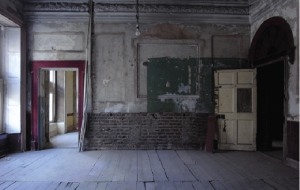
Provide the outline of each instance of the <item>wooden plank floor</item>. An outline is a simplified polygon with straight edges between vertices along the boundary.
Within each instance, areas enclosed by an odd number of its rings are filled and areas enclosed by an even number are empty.
[[[50,142],[46,142],[45,145],[46,148],[77,148],[78,146],[78,131],[72,131],[74,132],[69,132],[65,134],[59,134],[51,138],[50,137]]]
[[[299,172],[283,164],[282,160],[257,152],[225,151],[220,151],[211,155],[201,150],[193,151],[151,150],[136,151],[134,150],[114,150],[96,151],[78,152],[77,148],[78,133],[69,133],[64,135],[59,135],[51,139],[48,148],[53,147],[42,151],[20,153],[8,155],[0,160],[0,190],[4,189],[9,190],[17,189],[20,190],[66,190],[150,190],[242,190],[246,189],[253,190],[259,189],[268,190],[299,189]]]
[[[19,153],[8,155],[0,160],[0,190],[5,189],[9,190],[16,189],[59,190],[70,189],[112,190],[182,190],[216,190],[226,189],[230,190],[255,189],[299,189],[299,172],[283,164],[281,160],[275,159],[259,152],[226,151],[210,154],[200,150],[190,151],[157,150],[146,150],[142,151],[128,150],[111,150],[79,152],[75,149],[65,149],[48,149],[40,151],[32,152]]]

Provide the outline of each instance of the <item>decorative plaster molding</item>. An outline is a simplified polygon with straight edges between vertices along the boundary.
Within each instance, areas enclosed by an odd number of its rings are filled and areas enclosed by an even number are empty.
[[[153,13],[149,14],[145,13],[139,13],[140,19],[139,18],[140,23],[157,23],[157,22],[161,23],[165,22],[166,23],[178,23],[201,24],[236,24],[249,25],[249,15],[243,15],[209,14],[179,14],[175,13],[171,14],[159,13]],[[95,22],[100,23],[136,23],[135,13],[105,12],[98,12],[95,16]]]
[[[47,3],[25,3],[24,6],[23,10],[26,12],[87,12],[89,9],[89,5],[86,3],[76,3],[58,2],[49,2]]]
[[[153,2],[146,4],[139,4],[140,18],[140,22],[170,22],[201,23],[232,24],[249,24],[249,8],[248,4],[241,4],[246,2],[246,0],[241,0],[213,1],[209,5],[208,0],[200,0],[200,2],[206,2],[207,4],[196,5],[178,4],[159,4],[161,3],[153,4]],[[88,20],[88,15],[89,7],[88,3],[52,2],[38,2],[24,2],[24,14],[27,21],[72,21],[76,22]],[[130,4],[128,4],[95,3],[95,22],[114,23],[135,22],[136,6],[134,3]],[[85,13],[84,18],[79,18],[78,13]],[[214,4],[213,2],[223,2],[223,4]]]
[[[250,0],[183,0],[185,1],[181,0],[150,0],[152,1],[146,0],[139,0],[140,4],[146,4],[144,3],[151,4],[175,4],[194,5],[198,5],[209,4],[213,5],[218,4],[243,4],[248,5],[249,1]],[[95,3],[99,3],[118,4],[135,4],[136,2],[136,0],[129,0],[123,1],[125,0],[94,0]]]
[[[244,6],[219,6],[197,5],[164,5],[154,4],[156,5],[150,4],[142,4],[144,5],[139,5],[139,10],[142,14],[142,12],[149,13],[168,13],[166,14],[175,13],[199,13],[206,14],[204,13],[213,14],[240,14],[245,15],[249,14],[249,10],[248,7]],[[133,4],[129,5],[130,4],[101,4],[99,3],[95,5],[95,12],[134,12],[136,11],[135,7],[137,7]]]
[[[248,4],[250,0],[187,0],[181,1],[183,0],[150,0],[152,1],[146,0],[140,0],[140,3],[143,4],[146,2],[148,3],[146,4],[190,4],[194,5],[205,4]],[[135,4],[136,2],[136,0],[125,0],[127,1],[121,0],[94,0],[95,3],[101,3],[120,4]],[[44,2],[57,2],[57,0],[23,0],[23,2],[28,3],[39,2],[37,3]],[[77,3],[82,2],[86,3],[89,1],[87,0],[62,0],[59,2],[70,2],[74,3],[75,2]],[[21,0],[17,0],[19,1]]]
[[[77,22],[88,22],[89,20],[89,14],[86,12],[26,12],[24,13],[25,19],[26,21],[35,22]]]
[[[248,6],[227,6],[205,5],[183,5],[177,4],[179,5],[145,4],[141,4],[139,7],[140,12],[153,13],[198,13],[221,14],[248,14],[249,12]],[[27,12],[86,12],[90,9],[87,3],[79,3],[57,2],[43,2],[39,3],[35,2],[33,3],[24,3],[24,11]],[[95,12],[136,12],[135,4],[109,4],[95,3]]]

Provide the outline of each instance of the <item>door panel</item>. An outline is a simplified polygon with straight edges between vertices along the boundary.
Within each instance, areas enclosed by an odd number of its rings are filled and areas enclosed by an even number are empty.
[[[241,70],[223,70],[215,71],[215,103],[216,101],[215,113],[226,117],[224,118],[218,118],[218,124],[219,130],[218,148],[222,150],[246,150],[251,151],[256,150],[256,77],[255,79],[256,70],[252,69],[245,69]]]
[[[243,72],[238,72],[237,75],[237,84],[252,84],[254,83],[253,72],[250,72],[247,71]]]
[[[218,84],[223,85],[230,85],[234,84],[234,74],[230,72],[226,72],[222,73],[218,73]]]
[[[238,120],[237,123],[238,139],[237,143],[240,144],[244,144],[251,145],[253,142],[253,125],[253,121],[251,120]]]
[[[234,111],[234,100],[235,96],[234,93],[234,89],[230,88],[220,88],[219,90],[219,94],[222,94],[222,96],[219,96],[219,111],[223,113],[233,113]]]

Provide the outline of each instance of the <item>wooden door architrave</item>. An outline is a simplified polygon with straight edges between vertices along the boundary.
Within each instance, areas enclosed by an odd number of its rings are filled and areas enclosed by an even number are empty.
[[[39,135],[38,116],[38,87],[39,81],[38,74],[40,69],[59,68],[73,68],[78,69],[78,127],[79,133],[80,133],[83,114],[83,97],[84,83],[84,79],[85,61],[32,61],[32,103],[31,107],[32,111],[31,135],[31,150],[38,150]]]

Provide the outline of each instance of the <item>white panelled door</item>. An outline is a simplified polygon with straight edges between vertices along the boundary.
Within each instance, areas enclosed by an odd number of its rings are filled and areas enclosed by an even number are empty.
[[[242,69],[240,70],[218,70],[214,72],[215,86],[215,100],[216,104],[215,111],[217,115],[218,135],[218,149],[223,150],[237,150],[256,151],[256,94],[256,69]]]

